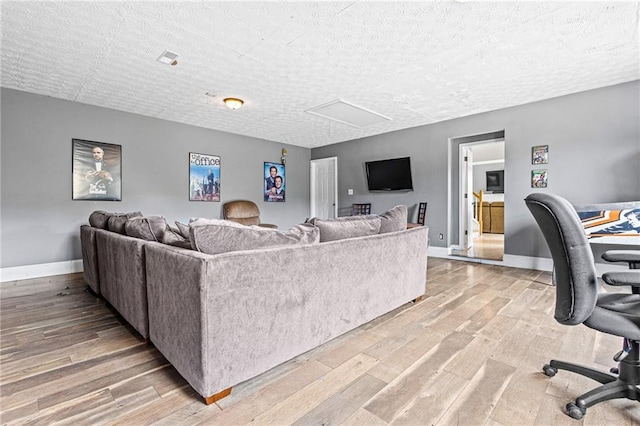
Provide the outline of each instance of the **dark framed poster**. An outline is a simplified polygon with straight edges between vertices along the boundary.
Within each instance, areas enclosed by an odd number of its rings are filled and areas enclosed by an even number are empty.
[[[78,139],[72,139],[72,200],[88,200],[121,201],[121,145],[112,144]]]
[[[285,197],[286,182],[285,173],[285,164],[277,163],[264,162],[264,201],[269,202],[285,202],[286,198]]]
[[[189,153],[189,201],[209,201],[220,202],[220,173],[221,159],[219,156],[196,153]]]

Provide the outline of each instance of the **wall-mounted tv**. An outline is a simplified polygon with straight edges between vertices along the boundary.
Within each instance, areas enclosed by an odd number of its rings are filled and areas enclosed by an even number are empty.
[[[413,190],[411,171],[410,157],[399,158],[384,160],[365,162],[367,181],[369,191],[408,191]]]
[[[504,193],[504,170],[500,170],[496,171],[486,171],[486,191],[496,193]]]

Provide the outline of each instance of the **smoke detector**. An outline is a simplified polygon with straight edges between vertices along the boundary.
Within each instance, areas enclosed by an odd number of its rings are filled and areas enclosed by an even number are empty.
[[[178,64],[177,59],[179,55],[173,52],[165,50],[157,59],[157,61],[161,62],[162,63],[174,66]]]

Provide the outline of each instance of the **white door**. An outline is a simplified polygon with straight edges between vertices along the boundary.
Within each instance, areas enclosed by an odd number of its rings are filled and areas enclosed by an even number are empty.
[[[460,145],[460,199],[459,203],[460,209],[460,222],[459,236],[460,244],[463,250],[469,249],[473,244],[473,155],[472,150],[463,145]]]
[[[310,165],[310,211],[311,217],[325,218],[337,218],[337,157],[324,158],[326,159],[311,160]]]

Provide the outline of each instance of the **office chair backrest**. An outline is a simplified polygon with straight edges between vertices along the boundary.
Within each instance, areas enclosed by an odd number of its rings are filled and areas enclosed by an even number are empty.
[[[554,264],[556,291],[555,319],[559,322],[566,325],[574,325],[582,323],[590,316],[594,309],[597,300],[598,284],[593,255],[579,217],[571,204],[563,198],[555,195],[540,193],[529,194],[525,201],[541,230],[550,249]]]

